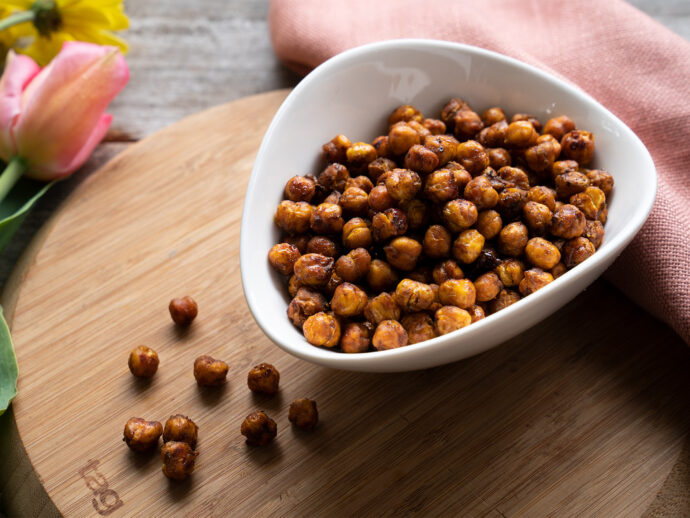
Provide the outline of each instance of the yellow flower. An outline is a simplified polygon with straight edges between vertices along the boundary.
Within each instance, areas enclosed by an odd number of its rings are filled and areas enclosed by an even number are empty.
[[[27,36],[29,33],[25,24],[21,24],[0,31],[0,72],[1,72],[3,64],[9,50],[15,48],[17,41],[20,37]],[[3,6],[0,6],[0,20],[10,15],[11,11]]]
[[[28,46],[19,50],[35,59],[41,65],[46,65],[60,50],[65,41],[82,41],[118,47],[123,53],[128,49],[125,42],[112,32],[126,29],[129,23],[123,9],[123,0],[3,0],[6,8],[16,11],[34,11],[35,17],[31,24],[21,24],[31,28],[30,33],[33,39]]]

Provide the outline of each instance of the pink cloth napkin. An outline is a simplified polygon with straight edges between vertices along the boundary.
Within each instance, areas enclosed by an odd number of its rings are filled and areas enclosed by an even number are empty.
[[[433,38],[472,44],[506,54],[566,78],[578,85],[612,111],[635,131],[650,151],[659,174],[658,193],[652,213],[639,234],[606,274],[617,287],[654,315],[670,324],[690,344],[690,44],[621,0],[581,0],[570,2],[495,0],[467,1],[429,0],[353,0],[334,2],[319,0],[271,0],[269,20],[272,41],[277,56],[296,71],[304,73],[343,50],[374,41],[407,37]]]

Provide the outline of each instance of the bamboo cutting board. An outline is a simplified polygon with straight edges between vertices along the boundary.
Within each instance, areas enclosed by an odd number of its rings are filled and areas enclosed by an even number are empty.
[[[495,349],[465,361],[420,372],[378,375],[333,371],[300,361],[280,351],[258,330],[245,304],[240,283],[238,248],[243,195],[258,144],[285,92],[272,92],[221,106],[184,120],[128,149],[83,183],[58,212],[18,275],[23,280],[14,294],[12,327],[20,370],[19,394],[12,408],[27,456],[55,507],[66,516],[295,516],[388,515],[537,516],[638,516],[649,507],[678,458],[690,426],[690,355],[680,340],[601,281],[538,326]],[[190,415],[200,426],[198,469],[188,481],[174,484],[162,475],[158,455],[133,455],[121,440],[124,423],[132,415],[163,421],[174,412]],[[278,422],[278,437],[271,447],[247,448],[238,430],[243,417],[262,408]],[[230,363],[229,384],[220,390],[199,390],[192,375],[193,360],[206,353]],[[263,360],[275,364],[281,373],[281,392],[274,398],[254,397],[245,386],[248,369]],[[152,383],[140,383],[128,373],[128,352],[139,343],[155,348],[162,361]],[[317,400],[322,422],[313,434],[294,431],[287,420],[287,406],[298,396]],[[166,312],[169,299],[190,293],[199,302],[199,316],[188,332],[179,333]],[[269,197],[283,186],[267,185]]]

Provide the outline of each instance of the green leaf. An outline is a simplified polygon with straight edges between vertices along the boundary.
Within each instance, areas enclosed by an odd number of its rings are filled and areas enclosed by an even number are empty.
[[[18,369],[13,346],[9,329],[5,320],[2,308],[0,308],[0,416],[7,409],[10,403],[17,393],[16,382],[17,384]]]
[[[39,198],[45,194],[54,182],[48,184],[26,178],[22,178],[16,184],[9,193],[7,197],[0,204],[0,251],[5,247],[21,224],[29,211]]]

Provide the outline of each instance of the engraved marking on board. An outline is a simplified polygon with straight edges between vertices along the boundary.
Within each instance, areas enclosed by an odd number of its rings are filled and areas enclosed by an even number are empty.
[[[93,493],[92,504],[98,515],[107,516],[124,505],[117,492],[110,488],[107,479],[97,469],[100,460],[89,460],[87,464],[82,468],[78,470],[78,473],[85,483],[88,489]]]

